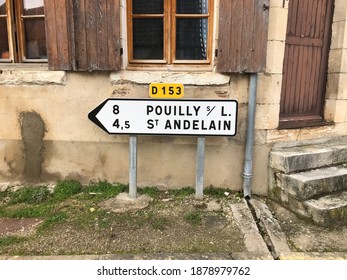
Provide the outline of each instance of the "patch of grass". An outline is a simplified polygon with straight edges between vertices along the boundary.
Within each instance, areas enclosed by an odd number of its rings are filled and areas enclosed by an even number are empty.
[[[0,238],[0,247],[3,247],[20,243],[27,240],[28,239],[24,237],[10,236],[6,236],[8,237],[4,237]]]
[[[82,190],[82,186],[80,182],[72,180],[68,181],[59,181],[56,186],[52,195],[53,199],[57,201],[65,200],[66,199],[81,192]]]
[[[2,206],[0,208],[0,217],[7,217],[7,215],[8,211],[7,211],[6,207]]]
[[[188,213],[184,215],[184,220],[189,223],[193,225],[193,226],[197,226],[201,224],[202,220],[202,216],[200,212],[198,211],[191,211],[193,212],[188,212]]]
[[[111,218],[110,214],[106,211],[101,209],[97,209],[94,213],[91,213],[95,215],[91,215],[89,220],[94,223],[96,220],[97,222],[99,227],[101,228],[105,228],[110,227],[112,218]],[[85,219],[87,220],[88,218],[86,215]]]
[[[0,201],[8,197],[9,197],[9,193],[6,189],[6,191],[0,191]]]
[[[139,227],[144,227],[149,226],[157,230],[164,230],[166,225],[167,225],[167,219],[163,217],[162,217],[155,212],[155,210],[142,209],[142,210],[137,211],[135,215],[131,215],[127,217],[127,222],[133,223],[134,224]]]
[[[289,248],[292,250],[290,251],[301,252],[303,251],[295,245],[295,242],[289,239],[288,238],[287,242],[289,246]]]
[[[38,186],[40,187],[25,187],[15,192],[7,193],[10,198],[9,204],[27,203],[28,204],[39,204],[49,199],[50,195],[50,193],[47,188],[48,187],[42,186]]]
[[[110,220],[106,217],[102,218],[99,222],[99,227],[102,229],[108,228],[112,225],[111,224]]]
[[[68,214],[64,212],[56,212],[50,216],[42,223],[38,229],[39,232],[43,232],[53,227],[54,225],[65,222],[68,218]]]
[[[211,186],[210,186],[204,189],[204,195],[213,196],[211,197],[220,198],[226,197],[225,193],[229,193],[233,192],[229,189],[222,188],[218,188]]]
[[[104,228],[108,227],[110,224],[109,214],[107,211],[93,207],[93,205],[86,205],[86,204],[81,207],[77,208],[72,208],[68,209],[68,214],[70,218],[69,218],[68,222],[72,225],[79,229],[89,228],[95,226],[97,223],[99,227]],[[90,211],[91,207],[92,208],[96,209],[92,212]]]
[[[158,230],[164,230],[166,225],[167,225],[167,219],[166,219],[162,217],[158,217],[154,219],[153,219],[150,224],[151,224],[152,228]]]
[[[157,197],[160,193],[160,190],[156,187],[150,187],[149,186],[142,188],[138,188],[138,193],[143,195],[144,194],[149,196],[153,198]]]
[[[244,196],[243,192],[236,192],[234,196],[236,197],[234,198],[239,198],[240,199],[244,198]]]
[[[176,197],[183,197],[188,196],[194,194],[195,194],[195,189],[191,187],[183,187],[185,188],[177,189],[169,190],[169,194],[170,194]]]
[[[3,215],[4,216],[12,218],[30,218],[41,217],[45,217],[51,213],[53,209],[53,205],[46,205],[42,205],[32,206],[28,206],[24,205],[20,207],[17,208],[7,209],[4,210]]]
[[[90,184],[84,188],[82,197],[80,198],[87,199],[105,199],[117,196],[120,193],[129,191],[128,190],[128,186],[123,184],[118,183],[116,184],[112,184],[106,181],[100,181],[96,182],[90,182]]]
[[[153,229],[160,230],[164,230],[166,225],[167,225],[167,219],[163,217],[162,217],[153,211],[148,211],[150,212],[146,212],[144,216],[142,218],[142,222],[145,224],[149,224]]]

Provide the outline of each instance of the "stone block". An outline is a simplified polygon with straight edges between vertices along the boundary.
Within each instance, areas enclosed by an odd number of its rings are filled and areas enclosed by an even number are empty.
[[[347,116],[347,100],[338,100],[336,101],[336,105],[335,122],[337,123],[346,122]]]
[[[273,150],[270,155],[270,166],[275,169],[288,174],[288,173],[304,171],[331,165],[336,165],[345,163],[347,158],[347,143],[342,141],[337,143],[328,143],[313,145],[308,145],[295,147],[281,148],[277,150]]]
[[[334,22],[341,21],[346,21],[347,19],[347,1],[343,0],[335,0],[335,4],[333,20]]]
[[[2,70],[0,76],[0,85],[66,85],[66,72],[62,71],[55,71],[33,70]]]
[[[147,85],[152,82],[169,83],[181,83],[187,86],[217,86],[228,85],[230,81],[230,75],[226,75],[218,73],[204,72],[187,72],[147,71],[120,71],[111,73],[110,77],[110,81],[112,85],[123,84],[132,84]]]
[[[335,49],[330,51],[328,73],[347,73],[347,48],[343,48],[345,49]]]
[[[287,1],[279,0],[270,0],[270,7],[273,8],[277,7],[281,8],[288,9],[288,2],[290,1],[286,0]]]
[[[260,104],[279,104],[280,102],[281,95],[282,79],[283,76],[279,74],[259,74],[258,77],[257,98],[257,103]]]
[[[283,66],[285,43],[284,41],[268,41],[267,53],[266,70],[267,73],[280,74],[282,74]]]
[[[272,40],[285,41],[286,36],[287,20],[288,14],[288,10],[283,8],[282,7],[272,7],[270,11],[269,18],[268,40]]]
[[[295,197],[282,190],[280,187],[276,186],[276,187],[272,188],[269,194],[270,197],[276,201],[280,203],[285,207],[289,209],[295,213],[299,215],[307,218],[309,217],[305,206],[304,207],[304,202],[299,200]]]
[[[316,200],[315,199],[309,200],[304,202],[304,204],[307,209],[308,214],[314,221],[320,225],[325,226],[330,226],[347,225],[347,191],[343,191],[345,192],[337,193],[322,197]]]
[[[336,101],[335,99],[331,100],[330,99],[326,100],[324,111],[324,116],[327,121],[329,121],[333,122],[335,120],[336,108]]]
[[[332,121],[336,123],[342,123],[346,122],[347,110],[346,112],[347,104],[347,100],[326,100],[325,108],[325,112],[324,114],[326,119],[330,121]]]
[[[327,88],[327,98],[330,99],[342,99],[347,100],[347,73],[341,73],[339,74],[330,74],[328,75]]]
[[[347,48],[347,21],[337,21],[339,22],[334,22],[332,25],[332,34],[331,49],[338,49]]]
[[[279,122],[279,115],[280,105],[278,104],[257,104],[256,114],[255,121],[255,129],[274,129],[278,128]]]
[[[280,181],[280,185],[283,190],[302,201],[327,194],[345,189],[347,189],[347,166],[342,166],[338,167],[332,167],[324,168],[293,174],[278,174],[277,177]]]
[[[332,137],[347,136],[347,123],[337,123],[332,126],[321,126],[308,129],[307,128],[295,129],[285,129],[281,130],[275,129],[271,130],[267,130],[266,137],[266,142],[269,143],[289,142],[293,141],[295,142],[302,141],[306,141],[308,140],[313,141],[317,139],[323,139],[327,137]]]

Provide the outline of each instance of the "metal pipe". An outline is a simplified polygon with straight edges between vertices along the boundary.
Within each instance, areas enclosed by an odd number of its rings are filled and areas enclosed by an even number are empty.
[[[130,135],[129,142],[129,198],[132,199],[136,199],[137,197],[137,136],[135,135]]]
[[[205,151],[205,137],[198,137],[197,149],[196,166],[196,191],[195,198],[198,199],[203,199],[204,181],[204,171]]]
[[[245,153],[245,157],[243,177],[244,178],[243,183],[243,194],[246,199],[251,198],[251,184],[253,173],[253,157],[254,135],[256,105],[257,85],[258,73],[252,73],[250,77],[249,91],[248,114],[247,137],[246,142]]]

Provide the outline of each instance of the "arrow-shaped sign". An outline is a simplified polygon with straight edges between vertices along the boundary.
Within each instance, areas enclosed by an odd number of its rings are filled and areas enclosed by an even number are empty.
[[[233,136],[236,134],[237,114],[238,103],[234,100],[192,100],[184,99],[176,100],[132,99],[107,99],[88,114],[89,119],[109,134],[119,134],[172,135],[222,136]]]

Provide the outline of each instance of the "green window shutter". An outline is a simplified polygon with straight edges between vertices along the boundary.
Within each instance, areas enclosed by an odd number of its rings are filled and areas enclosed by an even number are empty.
[[[45,0],[46,14],[49,68],[53,70],[99,71],[120,70],[120,11],[119,0]],[[54,9],[51,11],[47,10]]]
[[[219,72],[240,73],[253,73],[265,71],[268,28],[269,10],[269,0],[220,0],[219,18],[218,53],[217,69]]]

